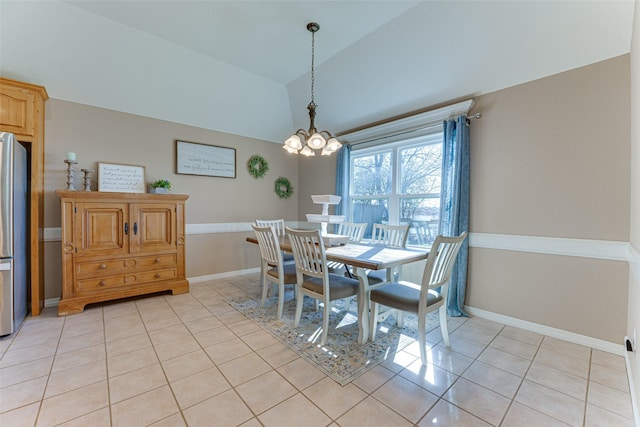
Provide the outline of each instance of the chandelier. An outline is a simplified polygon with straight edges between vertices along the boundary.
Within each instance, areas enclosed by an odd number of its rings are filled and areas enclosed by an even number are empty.
[[[314,67],[315,45],[315,34],[320,28],[319,24],[312,22],[306,25],[308,31],[312,33],[311,68],[311,101],[307,107],[309,113],[310,123],[309,130],[299,129],[285,141],[283,148],[290,153],[308,156],[315,156],[315,150],[322,150],[321,155],[329,155],[338,150],[342,145],[331,133],[325,130],[319,131],[315,128],[316,105],[314,101]]]

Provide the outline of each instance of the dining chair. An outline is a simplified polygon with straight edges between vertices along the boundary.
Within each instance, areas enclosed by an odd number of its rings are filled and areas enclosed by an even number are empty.
[[[338,223],[334,231],[335,234],[347,236],[349,242],[354,243],[358,243],[362,241],[368,223],[354,223],[344,222],[342,223]]]
[[[410,224],[395,225],[381,224],[376,223],[373,227],[371,242],[373,244],[385,244],[383,245],[405,248],[409,232]],[[393,280],[397,280],[399,275],[399,268],[394,271],[389,271],[386,269],[378,270],[370,271],[367,275],[368,280],[371,285]]]
[[[275,229],[277,237],[281,238],[285,236],[285,224],[284,219],[264,220],[256,219],[255,222],[257,226],[262,227],[271,227]],[[293,256],[288,253],[283,253],[283,261],[286,263],[293,263]]]
[[[327,340],[330,313],[332,301],[346,298],[350,299],[358,294],[359,280],[328,272],[325,248],[320,230],[295,230],[287,227],[286,232],[289,237],[294,255],[297,278],[297,295],[294,327],[298,326],[300,319],[305,295],[315,299],[317,308],[319,302],[323,302],[323,319],[321,340],[320,345],[325,345]],[[348,302],[344,305],[348,308]]]
[[[278,237],[282,237],[285,236],[285,224],[284,219],[264,220],[256,219],[255,222],[258,227],[270,227],[274,228]]]
[[[282,319],[284,300],[284,289],[285,285],[296,285],[297,280],[295,264],[288,264],[284,263],[282,253],[277,235],[274,228],[270,227],[260,227],[252,225],[253,230],[255,232],[261,254],[261,268],[262,274],[261,278],[262,290],[261,306],[264,306],[267,295],[271,286],[277,287],[278,293],[277,319]]]
[[[335,225],[334,234],[342,235],[348,237],[348,243],[360,243],[362,240],[368,224],[366,223],[354,223],[344,222]],[[349,277],[353,277],[348,267],[341,263],[329,261],[327,264],[329,268],[329,273],[345,274]]]
[[[423,365],[427,365],[425,336],[427,314],[439,308],[439,321],[445,345],[450,348],[450,342],[447,324],[447,309],[446,305],[450,276],[462,243],[467,236],[467,232],[463,232],[459,237],[451,237],[437,236],[431,248],[426,264],[421,284],[415,284],[407,281],[391,282],[373,290],[369,293],[370,303],[370,327],[371,341],[375,339],[377,323],[387,318],[391,313],[395,313],[398,326],[402,328],[404,311],[417,314],[418,318],[418,338],[420,349],[421,361]],[[379,309],[380,305],[388,307],[391,309],[380,314]]]

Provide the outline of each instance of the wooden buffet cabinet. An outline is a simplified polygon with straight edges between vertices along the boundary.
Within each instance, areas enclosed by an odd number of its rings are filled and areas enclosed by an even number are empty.
[[[44,242],[43,238],[44,214],[44,104],[48,97],[45,87],[20,82],[0,77],[0,131],[15,133],[16,138],[27,148],[29,168],[29,204],[30,214],[28,230],[29,247],[29,281],[30,306],[32,316],[38,316],[44,305]]]
[[[86,304],[168,290],[175,294],[189,292],[189,284],[185,276],[185,207],[186,195],[158,195],[130,193],[93,192],[61,190],[55,192],[61,199],[62,253],[62,296],[58,305],[58,315],[64,315],[82,312]]]

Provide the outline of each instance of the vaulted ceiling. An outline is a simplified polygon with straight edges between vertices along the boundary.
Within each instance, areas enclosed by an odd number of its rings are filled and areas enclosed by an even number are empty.
[[[280,143],[295,129],[308,126],[306,106],[310,99],[311,35],[306,29],[307,22],[319,22],[321,29],[316,35],[315,99],[318,106],[317,127],[339,133],[379,120],[451,101],[486,93],[618,56],[630,52],[634,0],[543,1],[537,0],[329,1],[325,0],[253,1],[135,0],[113,1],[24,1],[0,0],[0,75],[46,86],[51,97]]]

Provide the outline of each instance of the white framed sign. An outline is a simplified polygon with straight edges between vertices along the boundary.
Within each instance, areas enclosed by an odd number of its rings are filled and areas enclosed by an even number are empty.
[[[144,166],[106,163],[98,163],[98,191],[105,192],[145,193],[145,170]]]
[[[236,178],[236,149],[232,148],[216,146],[176,140],[176,174],[198,175],[229,178]]]

